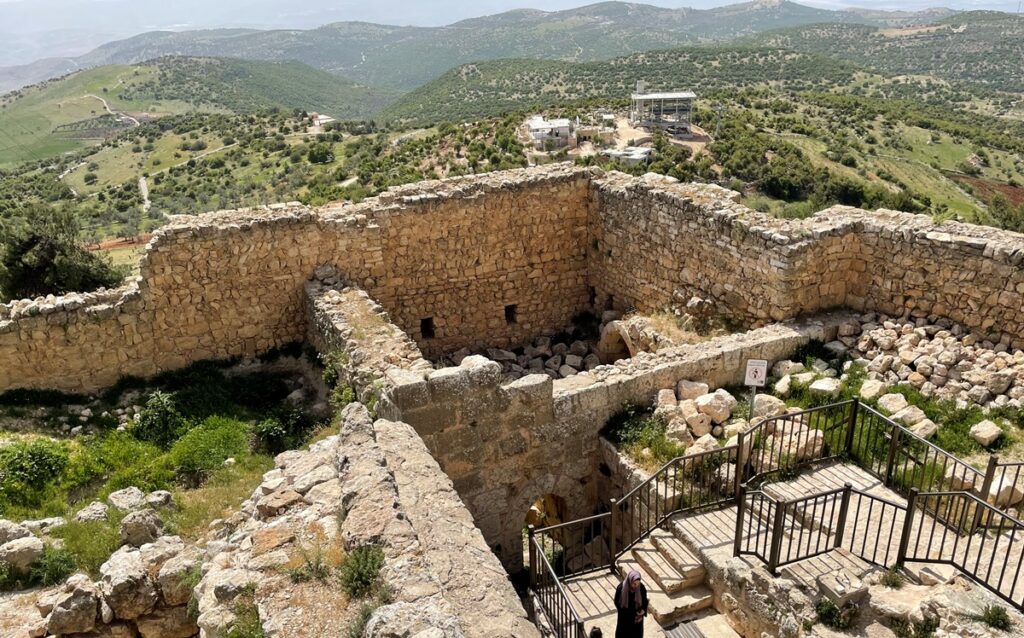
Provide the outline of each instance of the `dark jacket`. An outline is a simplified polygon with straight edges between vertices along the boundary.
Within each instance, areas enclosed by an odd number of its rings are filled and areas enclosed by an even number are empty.
[[[620,597],[623,583],[620,583],[614,593],[614,604],[617,611],[617,620],[615,638],[643,638],[643,615],[637,623],[638,610],[636,606],[635,597],[631,592],[628,598],[628,603],[626,607],[620,607]],[[641,583],[640,587],[641,605],[639,609],[646,615],[648,608],[648,598],[645,585]]]

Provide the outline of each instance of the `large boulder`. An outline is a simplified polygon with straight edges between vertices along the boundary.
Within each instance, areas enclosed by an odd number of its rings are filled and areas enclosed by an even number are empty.
[[[904,396],[898,393],[891,393],[883,395],[879,398],[877,404],[886,414],[895,414],[907,407],[909,404]]]
[[[695,399],[709,392],[709,386],[705,383],[686,380],[682,380],[677,383],[676,394],[679,401]]]
[[[1003,475],[994,479],[989,491],[989,502],[998,507],[1008,507],[1016,505],[1024,500],[1024,481],[1016,482],[1015,477]]]
[[[666,430],[666,438],[674,442],[687,447],[693,443],[693,436],[685,419],[679,415],[669,420]]]
[[[715,424],[722,424],[730,418],[732,409],[736,406],[736,399],[731,396],[727,391],[720,389],[712,393],[705,394],[698,397],[694,400],[699,411],[709,416]]]
[[[0,545],[3,545],[10,541],[31,536],[31,531],[26,527],[5,519],[0,519]]]
[[[840,381],[834,378],[826,377],[813,381],[810,385],[808,389],[813,394],[825,396],[834,396],[839,393],[841,386]]]
[[[55,599],[53,607],[47,619],[46,628],[50,634],[59,635],[81,633],[91,631],[95,626],[99,610],[100,598],[99,590],[87,576],[80,574],[76,574],[69,578],[64,587],[60,596]]]
[[[718,442],[711,434],[707,434],[697,439],[686,451],[686,455],[692,455],[704,452],[709,452],[719,448]]]
[[[794,362],[790,360],[783,360],[775,363],[772,368],[772,375],[778,378],[804,372],[805,368],[803,363]]]
[[[122,511],[128,512],[141,509],[146,506],[146,495],[137,487],[132,486],[111,493],[108,497],[108,502],[114,507]]]
[[[163,528],[163,522],[155,511],[148,509],[131,512],[122,520],[119,530],[121,543],[135,547],[140,547],[147,543],[151,543],[161,536]]]
[[[970,432],[971,437],[977,442],[984,447],[988,447],[994,443],[1003,435],[1002,431],[997,424],[989,420],[984,420],[971,427]]]
[[[101,567],[100,590],[117,619],[132,620],[148,614],[156,607],[159,597],[155,586],[149,577],[146,567],[139,551],[128,547],[122,547],[109,558]]]
[[[859,395],[862,400],[869,401],[875,400],[884,394],[887,388],[886,384],[881,381],[872,379],[869,379],[864,381],[860,389]]]
[[[104,503],[100,501],[94,501],[89,505],[78,511],[74,517],[76,521],[83,522],[91,522],[104,521],[108,520],[108,506]]]
[[[16,571],[24,572],[30,568],[32,564],[42,557],[45,548],[43,541],[34,536],[29,536],[12,540],[0,546],[0,565],[6,564]]]
[[[927,419],[927,415],[917,406],[910,405],[891,415],[891,419],[906,426],[913,426]]]
[[[769,394],[757,394],[754,399],[751,412],[751,418],[758,417],[769,417],[781,415],[786,413],[787,409],[785,402]]]
[[[200,560],[200,552],[194,548],[182,552],[166,561],[159,570],[157,580],[160,591],[166,604],[173,606],[186,604],[192,595],[192,590],[190,578],[194,570],[198,568]]]

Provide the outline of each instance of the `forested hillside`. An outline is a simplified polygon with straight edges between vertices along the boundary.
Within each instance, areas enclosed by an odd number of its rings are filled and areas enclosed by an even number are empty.
[[[132,64],[170,55],[288,61],[294,60],[371,85],[407,90],[420,85],[463,63],[514,57],[584,61],[605,59],[637,52],[712,41],[722,41],[767,30],[824,22],[866,24],[880,26],[915,24],[936,19],[936,12],[832,11],[805,6],[786,0],[758,0],[704,10],[670,9],[626,2],[607,2],[561,11],[520,10],[455,23],[444,27],[409,27],[349,22],[334,23],[312,30],[273,30],[229,29],[148,33],[106,44],[72,61],[77,69],[109,64]],[[0,90],[48,78],[46,65],[0,68]],[[59,71],[68,68],[67,61],[54,61],[53,68]]]
[[[1017,92],[1024,92],[1024,16],[993,12],[976,11],[954,15],[932,24],[902,28],[886,28],[849,24],[823,24],[799,27],[752,36],[749,41],[756,44],[834,56],[851,62],[861,67],[891,74],[909,74],[928,75],[948,81],[967,83],[993,90]]]

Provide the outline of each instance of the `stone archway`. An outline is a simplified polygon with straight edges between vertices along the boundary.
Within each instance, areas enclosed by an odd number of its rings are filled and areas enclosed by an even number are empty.
[[[596,349],[603,364],[612,364],[619,360],[633,357],[636,353],[636,349],[628,332],[627,326],[621,321],[611,321],[603,328]]]

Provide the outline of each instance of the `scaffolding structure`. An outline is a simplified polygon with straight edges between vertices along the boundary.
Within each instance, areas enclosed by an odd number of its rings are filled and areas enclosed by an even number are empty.
[[[674,134],[686,134],[690,132],[690,128],[693,105],[696,96],[692,91],[648,93],[638,92],[632,95],[630,118],[632,126],[643,128],[659,128]]]

